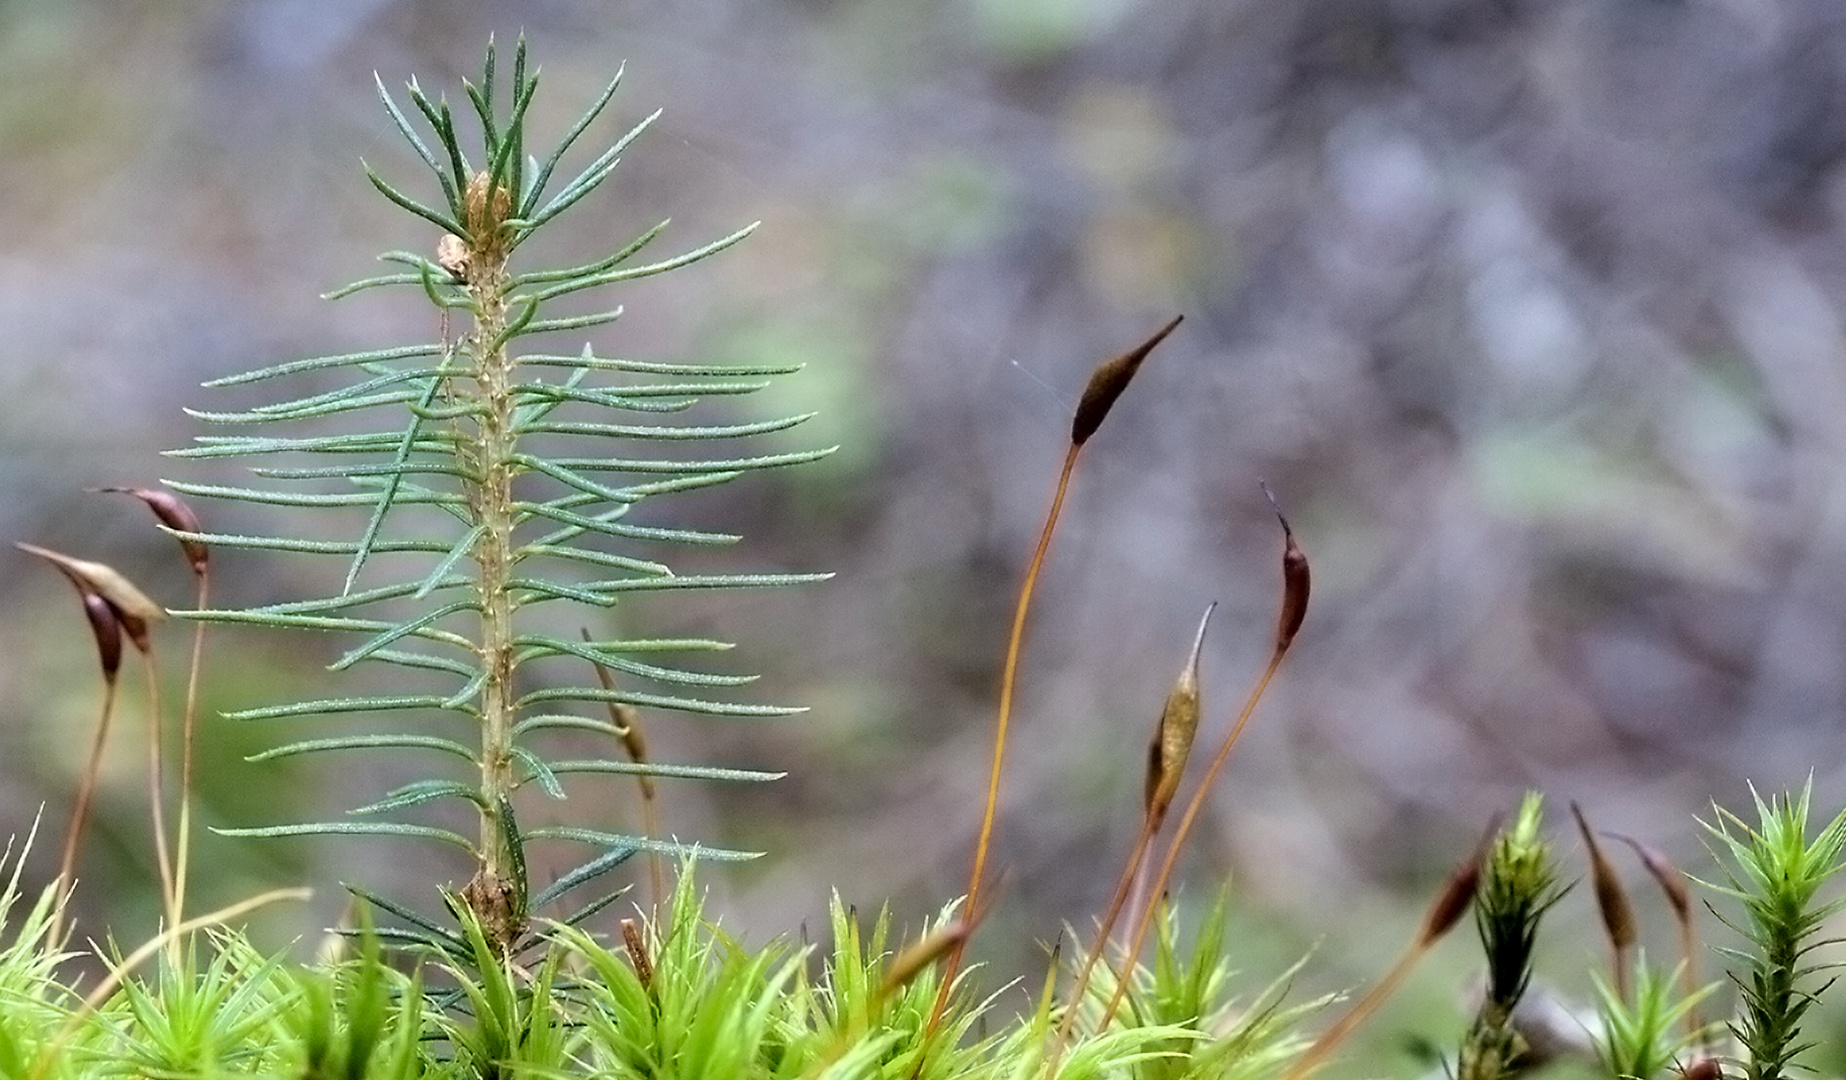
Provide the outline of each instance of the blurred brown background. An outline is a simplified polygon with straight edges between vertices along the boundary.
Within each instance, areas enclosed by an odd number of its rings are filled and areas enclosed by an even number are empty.
[[[558,135],[622,61],[629,71],[601,140],[661,105],[667,112],[546,254],[593,254],[670,215],[660,250],[684,250],[760,217],[761,232],[722,258],[613,295],[630,314],[594,338],[602,350],[648,358],[807,363],[774,404],[821,411],[799,444],[843,443],[828,462],[746,482],[693,512],[750,535],[727,566],[837,570],[828,586],[644,609],[660,626],[732,636],[767,699],[810,703],[808,717],[768,724],[652,718],[662,757],[791,770],[766,790],[668,789],[667,828],[772,854],[705,882],[753,940],[818,924],[829,887],[865,909],[889,901],[910,924],[962,889],[989,756],[993,702],[1009,610],[1089,368],[1180,312],[1187,316],[1089,448],[1034,611],[997,851],[1007,899],[977,950],[1005,976],[1030,970],[1062,921],[1088,925],[1135,830],[1144,739],[1207,601],[1222,603],[1205,655],[1209,744],[1265,656],[1276,599],[1280,537],[1256,484],[1265,477],[1290,511],[1317,576],[1305,632],[1215,798],[1188,876],[1201,896],[1228,873],[1252,924],[1253,971],[1319,937],[1327,986],[1363,981],[1403,937],[1423,896],[1491,814],[1535,786],[1661,848],[1708,874],[1692,815],[1814,777],[1819,806],[1839,806],[1846,683],[1846,10],[1828,0],[904,0],[0,2],[0,534],[117,562],[174,607],[186,604],[184,567],[135,506],[81,489],[210,471],[156,455],[200,430],[180,409],[228,406],[201,380],[297,356],[427,339],[436,328],[414,295],[318,301],[388,247],[433,248],[433,236],[368,188],[358,159],[413,187],[428,180],[379,109],[371,77],[460,96],[488,35],[527,34],[544,73],[535,129]],[[60,827],[97,698],[88,638],[64,583],[16,553],[0,559],[0,805],[9,832],[44,802]],[[337,916],[336,878],[418,898],[467,870],[402,847],[206,841],[205,902],[239,897],[276,878],[322,885],[312,926]],[[206,749],[210,822],[250,824],[338,811],[400,780],[329,761],[284,773],[237,760],[275,735],[215,723]],[[85,877],[95,917],[131,939],[153,925],[134,712],[128,712]],[[215,638],[211,702],[228,709],[318,692],[336,644],[241,632]],[[336,565],[225,558],[223,592],[245,603],[337,589]],[[1587,932],[1554,945],[1568,971],[1600,948]],[[167,630],[168,691],[179,693],[183,631]],[[1559,918],[1588,927],[1581,896]]]

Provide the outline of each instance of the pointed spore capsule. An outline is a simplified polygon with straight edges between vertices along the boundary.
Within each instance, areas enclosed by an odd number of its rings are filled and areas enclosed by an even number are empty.
[[[1198,727],[1201,709],[1199,671],[1203,643],[1210,618],[1216,606],[1215,601],[1206,610],[1201,620],[1189,658],[1166,701],[1149,752],[1144,808],[1156,830],[1177,792]]]
[[[1310,567],[1307,557],[1297,542],[1289,522],[1266,483],[1261,483],[1261,487],[1283,529],[1285,544],[1283,558],[1284,592],[1278,620],[1275,649],[1278,655],[1287,651],[1303,623],[1308,606],[1310,591]]]
[[[1177,316],[1147,340],[1125,353],[1100,365],[1093,373],[1082,394],[1074,415],[1071,440],[1074,446],[1082,446],[1097,431],[1115,402],[1125,390],[1151,351],[1180,324],[1184,316]]]
[[[91,489],[100,493],[119,493],[131,495],[144,503],[164,526],[180,535],[178,541],[195,575],[204,575],[209,563],[209,547],[195,536],[202,531],[199,518],[189,505],[172,492],[158,489],[135,487],[111,487]]]
[[[119,672],[122,653],[122,628],[113,607],[100,596],[92,592],[83,592],[82,597],[83,608],[97,645],[100,665],[106,682],[113,684]]]

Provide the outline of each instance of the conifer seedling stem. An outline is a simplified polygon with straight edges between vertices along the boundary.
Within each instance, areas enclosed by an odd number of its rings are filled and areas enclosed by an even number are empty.
[[[515,788],[512,747],[516,697],[513,682],[513,603],[507,583],[513,571],[512,462],[515,413],[510,355],[506,342],[508,312],[505,295],[508,284],[504,250],[477,237],[469,261],[467,285],[472,297],[475,321],[467,346],[474,359],[473,383],[484,407],[478,417],[473,474],[480,479],[467,485],[471,513],[483,531],[474,552],[481,621],[481,663],[486,675],[481,694],[480,816],[479,873],[463,894],[499,948],[504,952],[522,927],[525,899],[516,869],[515,838],[504,811]]]

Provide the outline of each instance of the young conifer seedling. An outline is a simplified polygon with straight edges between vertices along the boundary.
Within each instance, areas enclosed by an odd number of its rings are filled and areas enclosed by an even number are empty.
[[[723,696],[754,678],[670,660],[728,649],[720,640],[656,638],[619,630],[578,638],[583,609],[605,612],[636,591],[754,588],[820,580],[810,573],[678,574],[662,559],[677,546],[733,544],[738,536],[676,526],[652,511],[661,497],[729,482],[748,473],[815,460],[829,450],[754,450],[752,441],[802,424],[805,414],[741,420],[722,409],[687,423],[673,420],[705,399],[749,396],[793,369],[664,363],[598,352],[575,334],[616,320],[621,309],[570,310],[566,297],[691,265],[745,238],[752,226],[678,256],[635,264],[666,223],[591,263],[548,270],[520,266],[525,245],[600,187],[654,116],[642,120],[559,187],[557,167],[615,96],[620,74],[542,160],[527,121],[539,81],[521,40],[504,84],[490,44],[479,83],[463,84],[479,137],[464,146],[462,119],[411,81],[407,94],[421,129],[380,81],[377,93],[391,121],[432,176],[438,198],[428,202],[366,170],[376,190],[420,221],[419,249],[381,256],[407,269],[354,283],[333,297],[373,288],[403,289],[429,303],[430,340],[282,363],[214,381],[215,387],[318,378],[289,399],[234,412],[198,413],[212,423],[279,430],[277,434],[207,436],[175,456],[249,461],[258,485],[171,483],[181,493],[343,515],[345,539],[324,539],[326,530],[260,535],[178,530],[181,539],[219,548],[307,553],[343,562],[345,576],[322,598],[192,614],[205,621],[345,633],[358,638],[331,666],[388,665],[397,690],[256,706],[231,719],[278,726],[306,718],[360,714],[390,718],[384,730],[288,740],[257,756],[263,761],[305,754],[411,752],[439,767],[355,812],[354,818],[225,830],[246,837],[351,834],[432,840],[466,852],[473,871],[459,897],[497,953],[512,953],[534,911],[642,850],[682,852],[682,844],[591,821],[526,825],[528,788],[562,800],[568,774],[623,774],[728,781],[773,779],[763,771],[562,755],[570,731],[621,740],[622,726],[594,714],[605,705],[727,717],[771,717],[801,710]],[[527,846],[540,840],[589,846],[592,857],[542,890],[528,882]],[[471,808],[472,836],[440,810],[444,804]],[[746,853],[701,847],[702,859],[740,858]],[[590,675],[605,669],[621,678],[607,687]],[[458,940],[446,934],[431,941],[454,953]],[[565,351],[537,344],[566,335]]]

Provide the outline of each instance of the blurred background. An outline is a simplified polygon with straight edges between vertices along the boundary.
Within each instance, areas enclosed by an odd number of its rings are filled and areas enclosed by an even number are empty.
[[[1566,802],[1710,875],[1694,816],[1808,779],[1827,813],[1846,800],[1846,321],[1846,10],[1828,0],[701,0],[0,1],[0,534],[115,563],[172,607],[190,603],[185,565],[136,504],[85,487],[228,475],[159,455],[201,430],[181,409],[235,406],[202,380],[294,357],[431,339],[438,327],[414,294],[320,301],[390,247],[433,252],[432,231],[370,190],[359,159],[422,194],[427,177],[380,110],[372,78],[460,95],[489,35],[527,34],[544,73],[535,130],[560,135],[622,62],[629,74],[578,163],[658,106],[667,111],[539,259],[596,254],[671,216],[657,251],[683,251],[761,218],[758,235],[712,262],[625,288],[626,317],[594,335],[600,351],[643,358],[806,363],[762,408],[820,411],[787,445],[843,445],[834,457],[687,502],[692,519],[748,534],[715,567],[836,571],[827,586],[639,607],[649,629],[727,636],[769,700],[810,704],[806,717],[767,724],[647,716],[660,758],[789,770],[760,790],[668,785],[665,829],[771,854],[703,877],[731,926],[755,941],[821,926],[829,890],[913,926],[966,886],[1010,606],[1065,448],[1071,409],[1092,365],[1185,314],[1085,454],[1033,613],[995,855],[1005,899],[973,951],[1002,978],[1042,971],[1044,943],[1100,909],[1137,826],[1145,739],[1208,601],[1221,603],[1205,652],[1206,744],[1215,746],[1271,642],[1282,542],[1257,478],[1274,488],[1313,562],[1315,594],[1302,635],[1214,797],[1183,874],[1194,898],[1230,883],[1254,986],[1318,941],[1307,988],[1352,987],[1383,969],[1449,865],[1528,787],[1551,796],[1561,854],[1580,866]],[[98,701],[92,646],[68,587],[41,563],[0,556],[0,828],[21,831],[48,805],[32,872],[46,880]],[[319,885],[313,911],[269,915],[279,942],[337,919],[346,878],[422,904],[469,868],[402,846],[201,840],[200,904],[236,899],[277,881]],[[208,823],[257,824],[337,813],[388,788],[397,764],[245,765],[274,733],[209,721],[202,755]],[[153,929],[137,694],[129,691],[83,876],[88,926],[134,940]],[[224,710],[325,693],[338,642],[222,632],[213,639],[207,702]],[[227,603],[323,595],[339,586],[334,562],[241,557],[217,569]],[[1444,973],[1418,980],[1394,1030],[1450,1038],[1471,959],[1459,941]],[[1571,994],[1601,947],[1584,889],[1561,905],[1549,958]],[[163,630],[169,712],[182,689],[185,630]],[[200,506],[215,525],[277,532],[249,510]],[[1668,948],[1666,911],[1644,891],[1649,940]],[[1369,1065],[1414,1072],[1406,1035]],[[632,793],[601,791],[619,825]]]

